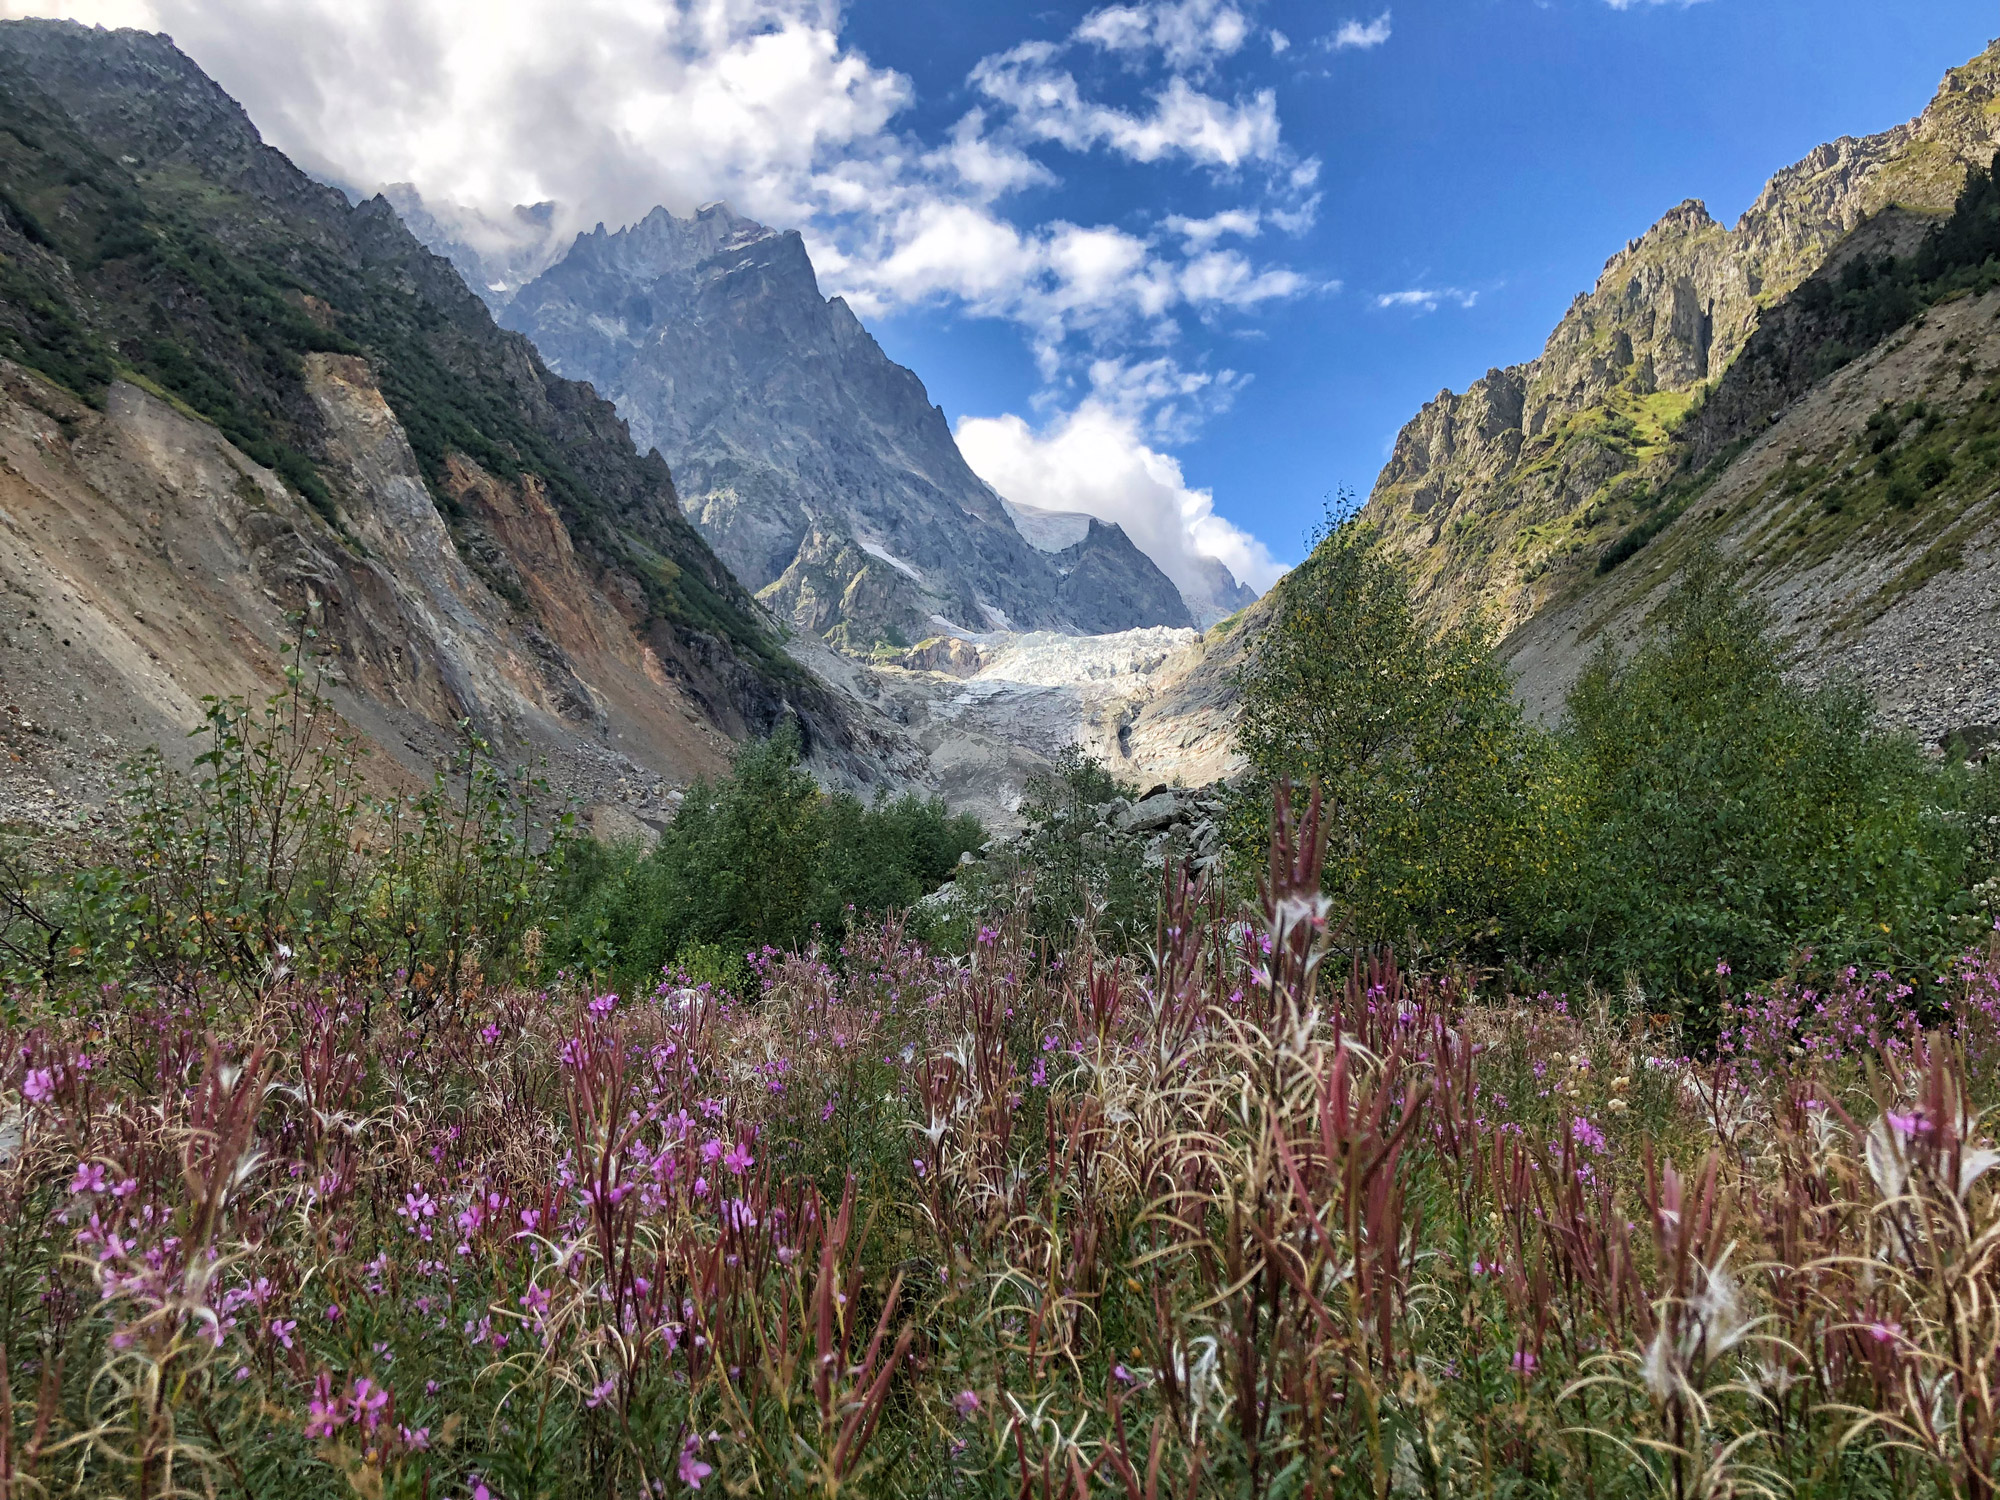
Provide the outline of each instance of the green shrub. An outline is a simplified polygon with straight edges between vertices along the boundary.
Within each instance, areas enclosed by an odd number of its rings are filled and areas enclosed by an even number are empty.
[[[151,748],[127,766],[118,831],[96,856],[61,869],[24,844],[0,859],[0,980],[44,986],[135,977],[159,984],[192,983],[251,993],[288,973],[380,974],[412,1015],[488,976],[510,977],[533,928],[555,909],[577,844],[570,813],[549,815],[547,786],[524,771],[504,775],[467,726],[454,759],[413,796],[369,796],[358,750],[307,669],[293,659],[285,688],[256,707],[239,698],[209,698],[191,773],[180,771]]]
[[[728,775],[689,786],[679,810],[650,852],[618,851],[600,856],[596,882],[578,896],[550,945],[551,958],[558,964],[610,972],[627,985],[651,983],[674,962],[712,979],[750,950],[801,946],[818,927],[833,935],[845,930],[850,911],[878,915],[906,908],[949,876],[962,852],[984,843],[984,831],[970,815],[952,816],[937,799],[879,797],[869,805],[846,793],[824,793],[801,763],[797,731],[788,725],[777,736],[739,749]]]
[[[1563,735],[1582,775],[1586,853],[1575,892],[1571,941],[1591,972],[1613,983],[1630,973],[1653,992],[1697,997],[1711,992],[1718,961],[1750,980],[1777,975],[1804,950],[1823,966],[1855,963],[1906,970],[1943,959],[1959,933],[1952,918],[1965,909],[1968,845],[1952,774],[1928,763],[1912,739],[1881,728],[1865,695],[1839,681],[1812,688],[1793,683],[1761,609],[1735,591],[1712,555],[1697,559],[1629,661],[1605,648],[1571,692]]]

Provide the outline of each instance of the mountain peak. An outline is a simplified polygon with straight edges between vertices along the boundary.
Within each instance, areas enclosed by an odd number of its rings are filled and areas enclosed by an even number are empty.
[[[2000,145],[2000,49],[1999,43],[1948,74],[1921,115],[1880,134],[1829,141],[1773,175],[1733,227],[1724,228],[1696,198],[1676,204],[1608,261],[1594,288],[1577,297],[1535,360],[1476,380],[1462,396],[1446,392],[1404,427],[1365,510],[1411,560],[1426,612],[1442,619],[1483,610],[1503,632],[1524,620],[1567,578],[1572,559],[1596,555],[1585,541],[1614,514],[1621,486],[1667,449],[1670,435],[1742,352],[1767,309],[1828,263],[1864,224],[1871,225],[1871,255],[1910,248],[1927,223],[1950,211],[1970,169],[1987,165]]]
[[[532,338],[554,368],[611,396],[642,447],[656,446],[671,465],[688,513],[736,574],[797,628],[860,651],[935,635],[938,620],[978,631],[1001,619],[1020,627],[1087,633],[1190,622],[1175,585],[1118,528],[1084,525],[1059,549],[1042,550],[1024,539],[992,490],[967,465],[941,413],[913,372],[892,362],[843,300],[823,297],[802,235],[762,225],[718,201],[683,217],[658,207],[624,230],[585,237],[506,307],[504,321]]]

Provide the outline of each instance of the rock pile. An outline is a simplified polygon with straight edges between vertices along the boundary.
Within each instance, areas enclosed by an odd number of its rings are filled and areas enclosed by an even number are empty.
[[[1099,830],[1143,841],[1143,863],[1149,868],[1161,868],[1170,854],[1200,872],[1218,868],[1222,855],[1220,823],[1225,811],[1223,782],[1195,789],[1156,785],[1133,803],[1120,798],[1094,809]]]

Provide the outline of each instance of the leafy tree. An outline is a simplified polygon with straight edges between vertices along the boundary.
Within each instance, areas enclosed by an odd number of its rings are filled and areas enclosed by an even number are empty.
[[[1733,588],[1713,553],[1696,559],[1628,661],[1605,646],[1569,697],[1564,734],[1582,770],[1588,849],[1574,899],[1572,936],[1594,971],[1613,981],[1631,973],[1657,994],[1712,995],[1717,962],[1727,962],[1740,978],[1769,978],[1807,949],[1823,963],[1911,967],[1942,960],[1957,939],[1970,851],[1956,773],[1929,765],[1912,739],[1880,728],[1865,694],[1848,682],[1806,687],[1792,681],[1763,611]]]
[[[1241,793],[1238,849],[1256,855],[1273,785],[1280,777],[1321,789],[1330,833],[1324,883],[1347,916],[1354,938],[1454,947],[1528,917],[1545,883],[1561,874],[1570,844],[1550,742],[1524,722],[1488,634],[1476,623],[1431,632],[1416,619],[1406,576],[1370,526],[1350,521],[1329,527],[1308,559],[1281,582],[1276,617],[1241,676],[1243,707],[1238,743],[1253,772]]]

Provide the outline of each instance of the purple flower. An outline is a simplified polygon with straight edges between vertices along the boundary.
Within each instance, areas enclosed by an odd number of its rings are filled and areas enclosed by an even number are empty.
[[[353,1420],[371,1431],[378,1425],[389,1399],[389,1391],[378,1386],[369,1377],[360,1377],[355,1381],[349,1400]]]
[[[702,1486],[702,1481],[713,1472],[712,1467],[694,1457],[698,1439],[691,1436],[680,1455],[678,1465],[678,1477],[691,1489],[699,1490]]]
[[[734,1174],[740,1176],[754,1163],[754,1158],[743,1143],[739,1142],[733,1146],[724,1158],[724,1165]]]
[[[70,1194],[96,1193],[105,1191],[107,1186],[104,1170],[100,1164],[93,1162],[80,1164],[69,1186]]]
[[[969,1418],[980,1409],[981,1402],[977,1393],[969,1389],[960,1391],[955,1397],[953,1404],[961,1419]]]
[[[310,1438],[328,1437],[346,1422],[346,1418],[342,1403],[332,1392],[330,1375],[323,1370],[317,1377],[313,1396],[310,1401],[308,1421],[305,1428],[305,1435]]]
[[[27,1072],[22,1089],[23,1095],[28,1101],[39,1103],[49,1098],[54,1090],[54,1077],[51,1069],[32,1069]]]
[[[1524,1349],[1516,1352],[1512,1359],[1511,1366],[1515,1371],[1525,1375],[1533,1372],[1537,1367],[1538,1361],[1533,1354]]]

